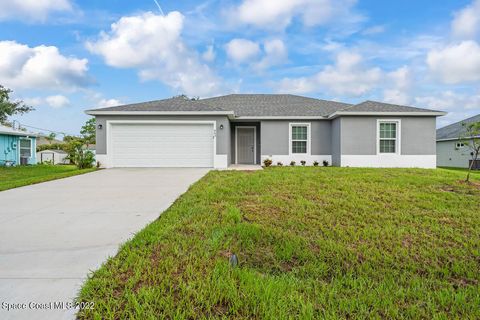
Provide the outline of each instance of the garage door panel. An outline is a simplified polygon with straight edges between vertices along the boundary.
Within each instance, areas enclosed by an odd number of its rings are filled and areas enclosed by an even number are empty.
[[[213,167],[213,162],[214,143],[213,134],[213,124],[113,124],[111,136],[111,149],[113,161],[113,166],[120,167]]]

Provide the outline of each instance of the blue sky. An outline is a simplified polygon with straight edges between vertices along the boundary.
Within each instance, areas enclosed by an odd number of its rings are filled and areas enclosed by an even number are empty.
[[[289,93],[348,102],[359,102],[369,99],[448,111],[449,115],[438,120],[440,126],[480,113],[480,1],[446,0],[439,1],[315,0],[243,0],[159,1],[163,15],[153,0],[129,1],[30,0],[0,0],[0,83],[14,90],[14,97],[22,99],[36,108],[35,112],[16,118],[22,124],[74,134],[88,118],[84,113],[84,109],[166,98],[183,93],[202,97],[232,93]]]

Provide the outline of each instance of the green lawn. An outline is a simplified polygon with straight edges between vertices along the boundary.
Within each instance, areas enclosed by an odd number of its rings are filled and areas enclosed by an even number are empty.
[[[413,318],[417,319],[480,318],[480,186],[461,183],[465,173],[452,170],[324,168],[283,167],[254,172],[213,171],[193,186],[160,217],[123,246],[117,256],[110,259],[85,282],[78,300],[95,302],[95,308],[78,313],[80,319],[198,319],[211,318],[262,319]],[[230,267],[228,261],[231,252],[238,254],[240,263],[237,268]],[[474,173],[473,181],[480,182],[480,174]]]
[[[466,168],[449,167],[448,167],[438,167],[445,170],[461,171],[465,173],[465,175],[468,171],[468,169]],[[471,173],[474,174],[480,175],[480,170],[471,170]]]
[[[50,165],[35,165],[33,166],[0,167],[0,191],[47,181],[63,178],[76,175],[94,171],[96,168],[79,170],[74,165],[58,165],[54,166]]]

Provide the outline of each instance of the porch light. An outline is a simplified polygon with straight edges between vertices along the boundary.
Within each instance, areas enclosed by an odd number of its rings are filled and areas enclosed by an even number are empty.
[[[98,124],[97,128],[100,130],[101,130],[103,126],[101,125],[103,124]]]
[[[220,126],[220,129],[223,129],[224,127],[222,123]]]

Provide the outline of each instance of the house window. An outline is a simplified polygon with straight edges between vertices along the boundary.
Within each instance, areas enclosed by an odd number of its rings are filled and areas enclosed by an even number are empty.
[[[291,124],[291,154],[307,154],[309,150],[308,151],[309,129],[309,124]]]
[[[398,122],[379,122],[379,153],[383,153],[390,154],[397,153],[397,138]]]
[[[23,157],[30,158],[32,154],[31,149],[32,142],[31,139],[20,139],[20,149],[19,147],[20,153],[20,157]]]
[[[465,143],[461,142],[457,142],[456,145],[456,149],[461,149],[465,147],[466,146]]]

